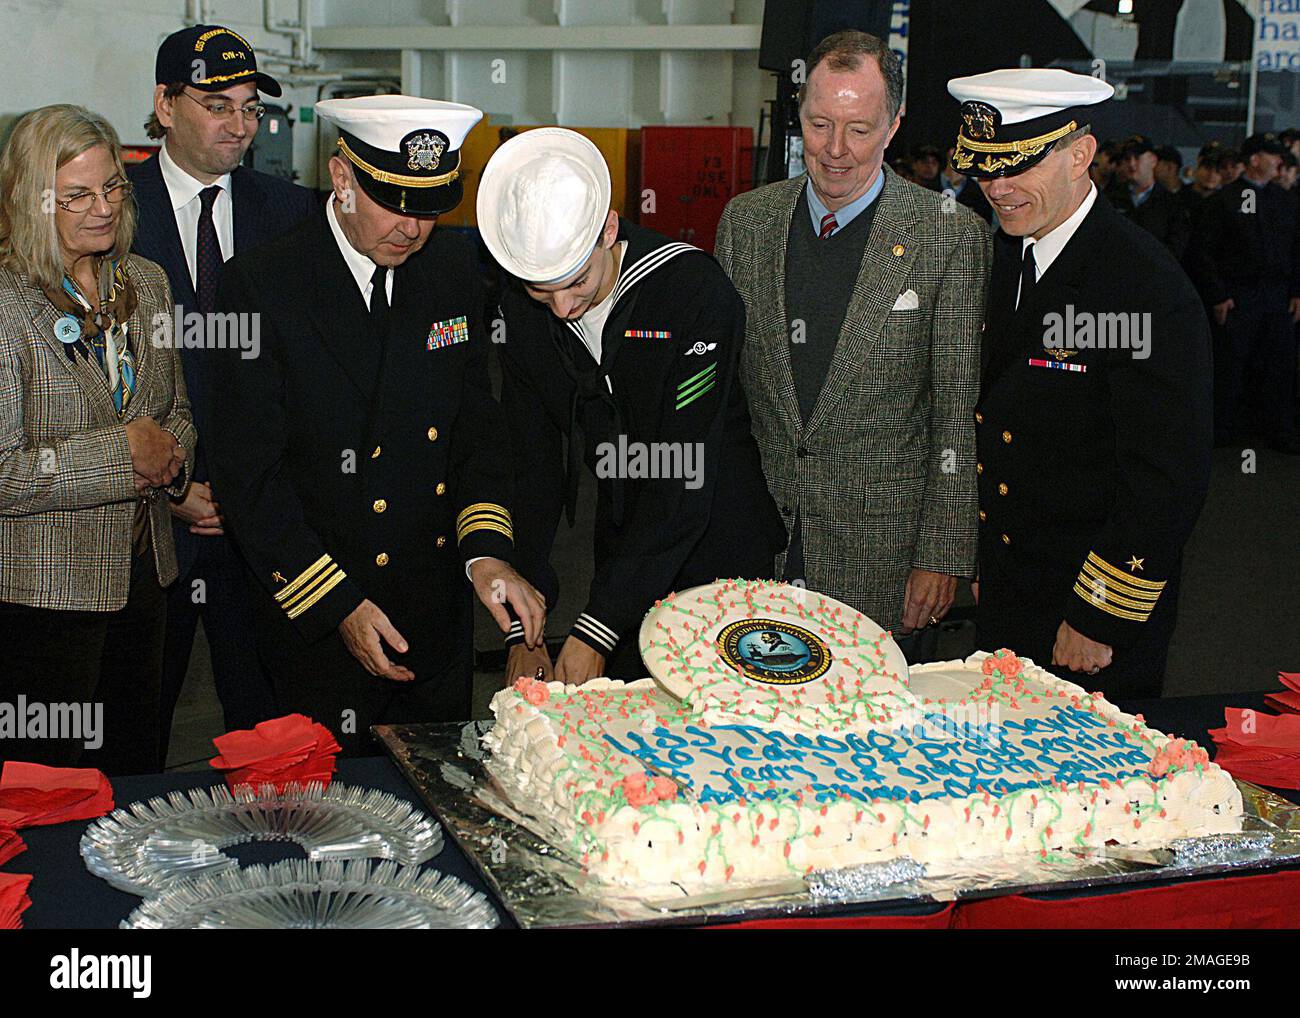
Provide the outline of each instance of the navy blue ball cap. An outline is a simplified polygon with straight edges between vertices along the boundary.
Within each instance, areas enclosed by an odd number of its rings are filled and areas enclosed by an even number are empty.
[[[1247,159],[1252,155],[1258,152],[1263,152],[1276,155],[1281,155],[1286,151],[1286,147],[1276,134],[1270,132],[1254,134],[1247,138],[1241,146],[1240,153],[1243,159]]]
[[[259,91],[273,97],[282,96],[282,88],[274,78],[258,70],[254,49],[243,37],[225,27],[212,25],[196,25],[174,32],[163,41],[157,52],[155,73],[156,83],[166,85],[183,82],[204,92],[218,92],[232,85],[253,82]]]

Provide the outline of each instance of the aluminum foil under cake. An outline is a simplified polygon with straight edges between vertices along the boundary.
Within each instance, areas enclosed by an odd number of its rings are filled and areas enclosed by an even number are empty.
[[[910,860],[813,873],[803,878],[692,895],[674,886],[636,891],[596,881],[553,843],[554,837],[541,819],[527,816],[508,801],[484,769],[480,739],[492,722],[384,727],[375,729],[397,766],[497,894],[513,918],[523,927],[680,924],[822,914],[852,906],[868,911],[1009,894],[1026,894],[1179,880],[1243,869],[1267,870],[1300,864],[1300,807],[1250,783],[1239,782],[1245,809],[1242,834],[1180,840],[1135,860],[1132,853],[1116,851],[1041,860],[1037,855],[932,862],[923,867]]]

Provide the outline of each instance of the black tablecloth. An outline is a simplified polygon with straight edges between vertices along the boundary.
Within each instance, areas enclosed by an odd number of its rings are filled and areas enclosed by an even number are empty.
[[[3,867],[6,872],[33,874],[29,892],[33,904],[22,916],[26,928],[115,928],[141,900],[115,889],[86,871],[79,854],[79,841],[88,820],[54,826],[23,829],[21,834],[29,848]],[[1209,747],[1208,728],[1222,727],[1224,705],[1265,710],[1262,692],[1120,702],[1118,706],[1131,713],[1142,713],[1149,725],[1165,732],[1191,738]],[[112,782],[118,807],[175,790],[209,786],[221,781],[213,771],[115,778]],[[393,792],[420,804],[413,792],[386,756],[340,761],[335,781]],[[457,877],[488,893],[506,927],[514,925],[467,858],[449,838],[443,851],[427,864]],[[271,862],[301,854],[292,846],[268,844],[244,846],[229,852],[244,862]],[[941,905],[902,909],[896,906],[862,907],[861,912],[924,913]],[[1300,803],[1300,792],[1281,791],[1287,797]]]

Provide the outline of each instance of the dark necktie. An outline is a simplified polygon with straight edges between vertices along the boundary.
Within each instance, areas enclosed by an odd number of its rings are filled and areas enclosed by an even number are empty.
[[[217,184],[203,189],[200,193],[201,209],[197,225],[196,268],[196,295],[200,312],[206,314],[215,311],[216,293],[223,258],[213,216],[214,204],[222,189]]]
[[[371,278],[372,291],[369,302],[369,308],[372,321],[380,321],[384,318],[389,306],[386,288],[387,266],[377,266]]]
[[[1019,297],[1016,308],[1023,306],[1036,282],[1037,278],[1037,270],[1033,250],[1035,245],[1031,243],[1025,248],[1023,253]]]
[[[828,237],[839,227],[834,213],[829,213],[822,218],[819,235],[819,239],[824,239]]]

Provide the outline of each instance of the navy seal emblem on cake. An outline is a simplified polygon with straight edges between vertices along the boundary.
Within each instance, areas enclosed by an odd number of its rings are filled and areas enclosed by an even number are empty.
[[[747,677],[763,683],[782,685],[802,684],[821,677],[829,669],[832,658],[826,644],[807,629],[786,622],[767,619],[744,619],[726,625],[717,637],[716,645],[723,660]]]

